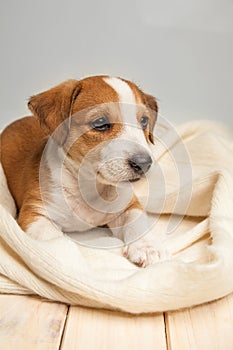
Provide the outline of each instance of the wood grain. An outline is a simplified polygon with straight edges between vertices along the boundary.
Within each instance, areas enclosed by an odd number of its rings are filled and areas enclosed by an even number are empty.
[[[76,349],[81,350],[104,350],[108,349],[115,350],[137,350],[141,349],[154,350],[233,350],[233,295],[217,301],[193,308],[174,312],[165,313],[166,327],[166,333],[163,314],[134,316],[121,313],[77,307],[68,307],[63,304],[48,302],[36,297],[7,295],[0,295],[0,350],[55,350],[59,349],[66,350]]]
[[[0,350],[7,350],[15,349],[20,350],[54,350],[59,349],[59,344],[60,344],[68,307],[62,304],[43,301],[39,298],[26,296],[4,295],[0,295]]]
[[[182,311],[172,312],[166,314],[166,323],[168,343],[168,350],[233,350],[233,294],[223,299]]]
[[[64,333],[61,350],[72,350],[76,349],[83,350],[110,350],[137,350],[141,349],[152,350],[166,350],[166,343],[164,321],[163,314],[157,315],[135,316],[107,311],[90,309],[79,307],[70,307]]]

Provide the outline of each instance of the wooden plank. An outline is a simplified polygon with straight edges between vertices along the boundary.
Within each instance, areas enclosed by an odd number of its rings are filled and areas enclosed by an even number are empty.
[[[67,314],[68,307],[63,304],[48,302],[36,297],[8,295],[0,295],[0,350],[7,350],[15,349],[20,350],[45,350],[54,350],[59,349],[62,334]]]
[[[117,312],[113,312],[109,311],[90,309],[79,307],[70,307],[65,328],[61,349],[62,350],[71,350],[75,349],[86,350],[110,350],[140,350],[144,349],[149,350],[166,350],[166,342],[164,321],[163,314],[157,315],[148,315],[134,316]]]
[[[166,326],[168,346],[168,350],[199,350],[203,349],[208,350],[233,350],[233,294],[220,300],[182,311],[166,313],[165,319],[166,321]]]

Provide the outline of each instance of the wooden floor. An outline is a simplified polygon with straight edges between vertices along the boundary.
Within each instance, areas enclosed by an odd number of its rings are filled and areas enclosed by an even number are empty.
[[[97,310],[80,307],[72,307],[62,304],[48,302],[37,297],[6,295],[0,295],[0,350],[31,350],[54,349],[71,350],[75,349],[82,350],[125,350],[153,350],[166,350],[233,350],[233,295],[215,302],[182,311],[148,315],[134,316],[116,312]]]

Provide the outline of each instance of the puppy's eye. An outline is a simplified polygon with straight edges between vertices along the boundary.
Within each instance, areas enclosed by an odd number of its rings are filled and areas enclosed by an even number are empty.
[[[147,127],[149,120],[150,119],[146,116],[142,116],[141,121],[140,122],[143,130],[145,130]]]
[[[101,117],[97,119],[90,124],[92,128],[98,131],[105,131],[110,129],[111,128],[111,124],[108,118],[109,117],[104,116],[102,117]]]

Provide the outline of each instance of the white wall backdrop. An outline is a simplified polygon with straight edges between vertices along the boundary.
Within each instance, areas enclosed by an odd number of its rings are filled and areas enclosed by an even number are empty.
[[[121,76],[135,81],[146,91],[155,95],[159,100],[161,113],[174,122],[194,119],[211,119],[225,121],[229,126],[233,126],[233,0],[120,0],[114,1],[100,0],[96,1],[62,0],[7,0],[0,3],[0,99],[1,105],[0,128],[17,118],[28,114],[26,103],[29,96],[70,78],[79,78],[95,74],[105,74]]]

